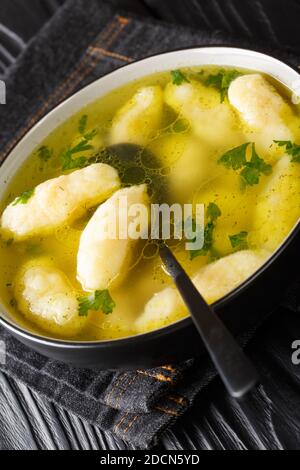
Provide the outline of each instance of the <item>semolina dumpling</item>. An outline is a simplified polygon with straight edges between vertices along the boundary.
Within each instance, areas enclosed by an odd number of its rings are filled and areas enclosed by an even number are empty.
[[[173,199],[179,201],[188,200],[195,192],[201,186],[210,178],[212,166],[209,156],[209,152],[205,145],[204,145],[195,138],[189,138],[184,149],[181,154],[178,160],[174,162],[170,172],[170,189]]]
[[[230,255],[207,265],[200,269],[198,273],[193,279],[193,283],[208,303],[212,303],[225,295],[235,288],[258,269],[266,258],[267,254],[262,252],[261,253],[248,250],[244,250]],[[186,308],[177,290],[173,287],[168,287],[156,294],[147,302],[144,311],[137,319],[135,325],[138,332],[145,332],[156,328],[160,325],[166,325],[177,320],[187,313]]]
[[[292,112],[282,97],[272,85],[260,74],[247,74],[237,78],[229,85],[228,96],[230,104],[240,113],[241,117],[246,124],[245,133],[248,139],[255,142],[259,151],[267,151],[275,139],[280,140],[291,140],[293,136],[291,131],[284,121]]]
[[[171,83],[167,84],[164,95],[166,103],[178,113],[188,120],[196,136],[204,143],[214,146],[222,145],[225,146],[238,144],[241,140],[241,132],[237,124],[234,111],[227,102],[220,103],[220,97],[218,91],[206,87],[200,83],[194,81],[190,83],[184,83],[178,86]]]
[[[44,330],[60,336],[67,337],[76,335],[84,326],[86,322],[86,318],[78,316],[78,304],[76,292],[65,274],[55,266],[51,260],[46,258],[40,258],[29,262],[22,267],[17,277],[14,290],[18,307],[28,320],[39,325]]]
[[[299,218],[300,196],[300,167],[299,163],[292,163],[289,156],[285,155],[278,161],[273,170],[273,173],[266,182],[259,196],[253,215],[253,224],[252,243],[258,246],[262,246],[271,251],[275,250],[288,234]]]
[[[246,250],[242,250],[220,259],[201,268],[198,274],[194,277],[193,282],[208,303],[212,303],[230,292],[260,268],[267,257],[269,253],[263,250],[258,251]]]
[[[114,287],[120,283],[130,267],[130,262],[132,261],[134,246],[140,238],[138,231],[142,235],[148,228],[148,208],[149,202],[146,185],[140,185],[119,190],[109,199],[104,204],[99,207],[88,223],[81,236],[77,258],[77,278],[85,291],[91,291],[101,289],[105,289]],[[144,218],[142,220],[141,226],[137,227],[136,239],[129,238],[127,233],[124,233],[123,238],[119,230],[122,220],[129,229],[130,219],[130,208],[136,205],[142,205],[147,208]],[[115,223],[115,233],[111,233],[112,225],[111,220],[111,214]],[[125,201],[125,206],[122,208],[122,201]]]
[[[151,86],[138,89],[132,98],[118,111],[113,120],[110,136],[110,144],[116,144],[125,142],[142,145],[146,145],[155,131],[157,131],[161,123],[163,110],[163,94],[160,86]]]
[[[172,287],[168,287],[153,295],[153,296],[147,303],[143,312],[137,319],[135,323],[135,328],[138,333],[143,333],[167,325],[180,318],[187,315],[186,308],[176,288]]]
[[[112,167],[106,164],[97,163],[87,167],[59,177],[45,181],[36,187],[32,195],[26,203],[18,203],[18,199],[12,202],[4,211],[1,218],[1,229],[9,235],[20,240],[36,235],[48,233],[63,224],[70,223],[77,218],[82,216],[87,210],[95,205],[100,203],[112,194],[116,190],[120,187],[120,182],[117,171]]]

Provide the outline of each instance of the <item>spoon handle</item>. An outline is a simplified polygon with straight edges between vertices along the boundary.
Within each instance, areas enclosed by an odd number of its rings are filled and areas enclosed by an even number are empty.
[[[205,301],[190,279],[169,248],[165,245],[161,245],[160,250],[160,256],[168,272],[173,279],[191,315],[193,321],[218,372],[224,384],[230,395],[236,398],[241,398],[251,390],[258,382],[258,375],[256,370],[244,353],[234,338],[210,306]]]

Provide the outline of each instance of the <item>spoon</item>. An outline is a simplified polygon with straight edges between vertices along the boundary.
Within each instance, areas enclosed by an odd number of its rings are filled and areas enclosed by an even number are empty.
[[[236,398],[241,398],[251,390],[258,382],[258,376],[254,367],[248,359],[231,334],[212,309],[205,301],[168,247],[163,243],[159,241],[160,256],[167,270],[174,281],[190,313],[193,321],[220,376],[230,395]],[[108,162],[122,172],[121,180],[125,185],[140,184],[148,179],[152,182],[148,185],[152,193],[152,199],[158,201],[165,201],[167,196],[166,189],[166,178],[160,174],[161,162],[152,152],[138,145],[126,143],[109,146],[96,157],[96,161]]]
[[[160,256],[166,269],[176,285],[191,315],[192,319],[221,378],[227,390],[232,397],[239,399],[243,397],[257,385],[259,378],[256,370],[253,365],[246,356],[232,335],[221,321],[212,308],[205,301],[171,251],[164,243],[161,243],[159,248]]]

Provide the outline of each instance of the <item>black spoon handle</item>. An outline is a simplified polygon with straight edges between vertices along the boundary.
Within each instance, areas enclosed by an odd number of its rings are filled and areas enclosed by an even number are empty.
[[[258,382],[258,375],[255,368],[245,355],[234,338],[212,309],[205,301],[171,251],[165,244],[160,247],[160,256],[167,270],[174,281],[185,303],[188,308],[194,323],[220,376],[230,395],[236,398],[241,398],[253,388]]]

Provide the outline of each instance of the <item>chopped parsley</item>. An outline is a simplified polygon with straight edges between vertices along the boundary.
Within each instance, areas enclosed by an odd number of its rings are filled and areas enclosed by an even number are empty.
[[[74,158],[74,155],[90,150],[94,148],[90,143],[96,135],[98,131],[94,129],[88,133],[85,133],[88,119],[87,115],[83,115],[80,119],[78,127],[79,132],[82,136],[81,140],[74,146],[68,148],[62,152],[60,156],[61,160],[62,166],[63,171],[72,170],[78,168],[82,168],[86,166],[89,162],[87,158],[83,156],[81,156]]]
[[[53,155],[53,150],[46,146],[43,146],[39,148],[37,153],[38,153],[39,158],[45,162],[47,162]]]
[[[110,295],[109,291],[107,290],[98,290],[93,293],[89,295],[80,297],[78,298],[79,306],[79,316],[87,316],[90,310],[99,311],[101,310],[104,314],[111,314],[116,305]]]
[[[80,142],[73,147],[65,150],[61,155],[62,168],[64,171],[73,169],[78,168],[82,168],[86,165],[88,161],[86,157],[82,156],[75,158],[72,157],[78,153],[84,152],[88,150],[93,149],[93,147],[85,137]]]
[[[35,190],[33,189],[31,190],[30,190],[23,192],[20,196],[16,198],[12,205],[15,206],[19,204],[27,204],[27,203],[33,195]]]
[[[290,141],[282,141],[274,140],[274,143],[281,147],[285,147],[286,153],[292,157],[292,162],[295,162],[300,163],[300,145],[295,144]]]
[[[88,133],[84,134],[84,138],[87,142],[93,139],[97,134],[98,133],[97,129],[94,129]]]
[[[209,203],[207,210],[207,216],[213,221],[220,217],[221,216],[221,212],[220,208],[214,203],[213,202]]]
[[[78,128],[79,133],[83,135],[85,133],[87,125],[88,120],[88,116],[86,115],[84,115],[80,118]]]
[[[72,158],[72,154],[71,150],[65,150],[61,155],[62,170],[64,171],[81,168],[85,167],[87,163],[87,158],[82,156],[74,159]]]
[[[246,143],[239,146],[228,151],[219,158],[218,163],[223,165],[227,168],[235,170],[241,170],[240,175],[244,186],[252,186],[259,183],[260,176],[263,174],[268,176],[272,171],[272,167],[268,164],[261,158],[257,154],[254,143]],[[251,145],[251,156],[250,160],[247,160],[247,150],[249,145]]]
[[[186,76],[179,70],[172,70],[171,72],[172,82],[173,84],[178,86],[185,82],[186,83],[190,83],[190,82]]]
[[[13,238],[9,238],[6,242],[6,246],[9,247],[14,243],[14,239]]]
[[[207,255],[212,248],[213,242],[213,234],[215,227],[215,222],[221,215],[221,211],[215,203],[211,202],[208,206],[206,212],[206,216],[208,219],[204,229],[204,243],[201,249],[194,250],[190,250],[190,259],[192,260],[199,256],[203,256]],[[195,222],[193,219],[193,230],[195,231],[197,227],[195,226]]]
[[[234,70],[222,70],[218,72],[219,73],[209,75],[206,79],[205,81],[205,85],[208,86],[216,88],[220,93],[220,98],[221,102],[223,102],[225,98],[226,96],[227,98],[228,89],[230,85],[231,82],[241,74],[238,71]]]
[[[232,149],[231,149],[224,154],[219,158],[218,163],[223,165],[227,168],[235,170],[241,169],[244,165],[246,165],[247,160],[246,159],[246,153],[249,143],[250,142],[248,142]]]
[[[248,236],[248,232],[244,231],[241,231],[240,233],[228,236],[232,247],[233,248],[245,249],[248,248],[247,238]]]

